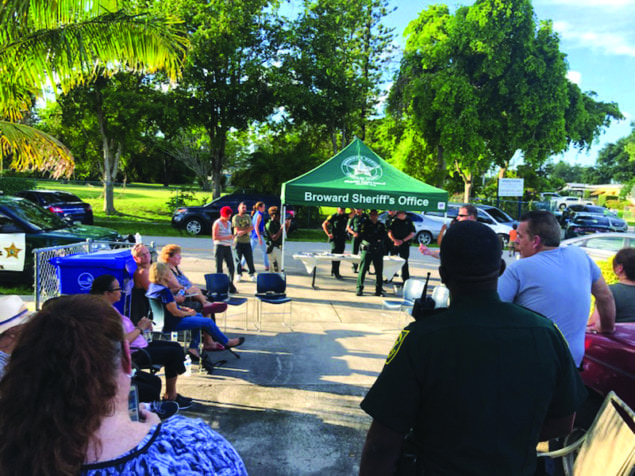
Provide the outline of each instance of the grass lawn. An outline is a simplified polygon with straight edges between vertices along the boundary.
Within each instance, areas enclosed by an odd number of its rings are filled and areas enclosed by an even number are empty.
[[[119,214],[111,216],[106,215],[103,211],[103,187],[89,184],[68,184],[57,182],[38,181],[38,188],[46,188],[63,190],[72,192],[92,206],[96,225],[113,228],[122,234],[134,234],[138,232],[142,235],[159,236],[187,236],[184,231],[174,229],[171,225],[171,218],[176,206],[170,202],[175,197],[179,187],[165,187],[161,185],[145,184],[136,184],[123,187],[115,187],[114,198],[114,204]],[[293,232],[289,238],[292,241],[323,241],[326,237],[321,229],[300,229]],[[189,205],[203,205],[212,200],[211,192],[192,192],[194,199],[186,203]],[[337,209],[323,208],[322,213],[332,213]]]

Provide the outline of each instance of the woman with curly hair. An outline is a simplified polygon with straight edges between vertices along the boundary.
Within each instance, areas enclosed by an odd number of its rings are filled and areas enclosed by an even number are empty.
[[[0,475],[25,475],[168,474],[247,474],[239,455],[230,444],[201,421],[175,416],[161,423],[157,416],[140,407],[141,421],[134,421],[130,418],[128,401],[130,389],[131,359],[118,312],[102,298],[89,295],[73,295],[57,299],[31,318],[24,328],[0,385]]]

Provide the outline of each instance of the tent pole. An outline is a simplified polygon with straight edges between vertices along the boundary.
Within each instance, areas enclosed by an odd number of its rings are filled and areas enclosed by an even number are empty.
[[[282,204],[282,215],[281,219],[282,223],[281,224],[283,232],[282,235],[282,240],[281,261],[281,272],[284,273],[285,271],[284,265],[285,257],[284,250],[285,252],[286,234],[286,204]]]

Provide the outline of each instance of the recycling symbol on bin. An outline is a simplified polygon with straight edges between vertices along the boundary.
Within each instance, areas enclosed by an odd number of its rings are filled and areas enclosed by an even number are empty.
[[[94,278],[92,274],[88,272],[84,272],[78,276],[77,280],[79,287],[83,290],[89,290],[91,289]]]

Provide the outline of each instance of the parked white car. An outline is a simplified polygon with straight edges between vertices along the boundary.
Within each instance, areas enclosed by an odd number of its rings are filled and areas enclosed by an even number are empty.
[[[509,242],[509,235],[515,220],[503,211],[495,207],[487,205],[476,205],[478,212],[478,221],[488,226],[495,231],[506,247]],[[432,218],[439,218],[449,224],[457,217],[459,209],[463,204],[448,204],[447,214],[447,218],[444,218],[444,214],[436,211],[432,212],[425,212],[425,216]]]
[[[575,204],[594,205],[594,203],[590,201],[582,199],[583,198],[572,196],[563,197],[553,198],[550,203],[552,209],[557,209],[562,211],[571,205]]]

